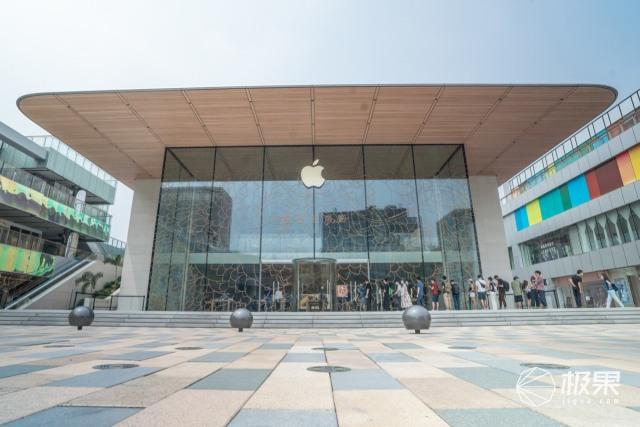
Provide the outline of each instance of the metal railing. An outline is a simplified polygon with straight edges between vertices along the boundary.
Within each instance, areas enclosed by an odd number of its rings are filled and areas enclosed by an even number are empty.
[[[31,233],[8,229],[9,228],[0,227],[0,243],[6,244],[10,246],[18,247],[26,249],[45,253],[57,256],[64,256],[65,252],[66,246],[55,242],[49,241]]]
[[[16,167],[0,160],[0,174],[14,181],[39,192],[45,196],[85,214],[106,224],[110,224],[111,217],[107,211],[95,205],[91,205],[75,198],[69,189],[56,184],[52,185],[40,178],[22,169]]]
[[[144,311],[146,296],[128,295],[112,295],[105,297],[95,293],[75,292],[72,305],[70,309],[78,306],[79,305],[84,305],[89,307],[94,310],[104,310],[109,311],[116,310],[120,301],[133,301],[133,303],[129,303],[130,307],[136,307],[139,311]]]
[[[499,193],[502,205],[510,199],[521,195],[582,157],[634,125],[640,123],[640,90],[638,90],[595,119],[538,159],[499,187]]]
[[[55,137],[50,135],[38,135],[34,136],[26,136],[35,143],[44,148],[50,148],[56,151],[80,166],[84,169],[105,182],[112,187],[115,188],[117,184],[117,180],[103,170],[92,162],[64,143]]]

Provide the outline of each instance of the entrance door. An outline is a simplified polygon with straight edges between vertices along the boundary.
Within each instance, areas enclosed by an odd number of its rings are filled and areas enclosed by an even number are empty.
[[[302,258],[293,260],[294,272],[294,298],[295,309],[299,311],[333,311],[335,307],[336,269],[336,260],[327,258]]]

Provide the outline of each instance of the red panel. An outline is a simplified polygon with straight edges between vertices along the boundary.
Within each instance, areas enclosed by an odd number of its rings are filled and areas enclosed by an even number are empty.
[[[615,159],[613,159],[596,168],[595,171],[600,190],[600,194],[603,195],[614,190],[622,187],[623,185],[622,179]]]
[[[629,152],[623,152],[616,157],[617,164],[623,184],[626,185],[635,182],[635,175],[630,156]]]
[[[591,199],[595,199],[601,195],[599,186],[596,175],[595,170],[591,170],[593,171],[589,171],[586,175],[587,185],[589,190],[589,194]]]

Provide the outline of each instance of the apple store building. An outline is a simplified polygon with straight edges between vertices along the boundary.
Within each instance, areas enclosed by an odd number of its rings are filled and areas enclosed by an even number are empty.
[[[428,281],[446,276],[458,283],[463,293],[470,278],[480,274],[510,277],[511,272],[497,188],[611,104],[617,94],[612,88],[590,85],[367,85],[343,86],[252,87],[132,90],[31,94],[18,99],[18,106],[29,118],[134,190],[118,309],[185,311],[229,311],[244,306],[253,311],[348,310],[363,309],[355,303],[366,279],[373,285],[369,310],[385,310],[382,280]],[[138,297],[143,304],[126,305]]]
[[[165,156],[149,290],[149,310],[229,310],[238,303],[256,310],[280,309],[284,310],[311,309],[316,304],[339,310],[356,294],[356,287],[369,277],[375,283],[380,279],[415,281],[418,277],[440,277],[446,273],[460,282],[478,271],[478,257],[463,146],[458,145],[347,145],[343,146],[289,146],[168,149]]]

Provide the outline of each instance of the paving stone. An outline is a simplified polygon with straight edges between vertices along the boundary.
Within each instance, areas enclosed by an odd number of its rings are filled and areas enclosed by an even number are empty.
[[[564,425],[555,421],[547,417],[527,408],[496,408],[488,409],[477,408],[473,409],[447,410],[440,410],[436,412],[448,423],[453,427],[510,427],[514,426],[523,427],[560,427]]]
[[[191,362],[232,362],[237,360],[241,358],[248,353],[242,352],[213,352],[208,354],[207,354],[191,360]]]
[[[282,361],[285,362],[297,362],[301,363],[316,362],[320,363],[325,362],[325,356],[323,352],[316,353],[287,353],[287,354]]]
[[[518,375],[502,370],[489,367],[482,367],[478,368],[474,367],[468,368],[444,368],[443,370],[463,380],[487,389],[506,388],[515,387],[518,379]]]
[[[52,365],[40,365],[22,364],[20,365],[16,365],[0,366],[0,378],[5,378],[13,376],[20,375],[28,373],[52,368]]]
[[[368,356],[373,360],[378,363],[399,363],[416,362],[420,361],[416,359],[403,353],[369,353]]]
[[[403,388],[399,382],[382,370],[378,369],[359,369],[346,372],[331,373],[331,379],[334,390],[375,390],[398,389]]]
[[[228,426],[233,427],[253,427],[257,426],[264,427],[284,427],[288,426],[295,427],[301,426],[310,427],[327,427],[338,426],[334,411],[321,411],[316,410],[310,411],[277,410],[243,409],[239,413]]]
[[[416,344],[412,343],[384,343],[384,345],[394,350],[418,349],[422,349],[425,347],[422,347]]]
[[[172,353],[173,352],[153,351],[133,351],[135,352],[130,352],[117,355],[108,356],[108,359],[113,360],[123,360],[140,361],[149,359],[161,356]]]
[[[256,390],[268,376],[271,371],[267,369],[222,369],[208,376],[193,384],[188,388],[193,389],[228,390]]]
[[[289,350],[293,345],[294,344],[286,343],[264,343],[258,348],[262,349],[277,350],[275,349],[282,350]]]
[[[103,427],[111,426],[139,411],[139,409],[133,408],[84,407],[69,407],[60,406],[45,410],[7,424],[7,426],[24,427],[38,427],[42,426],[53,427]]]
[[[160,368],[142,367],[135,367],[133,368],[121,369],[101,370],[53,382],[48,385],[52,387],[109,387],[132,380],[133,379],[156,372]]]

